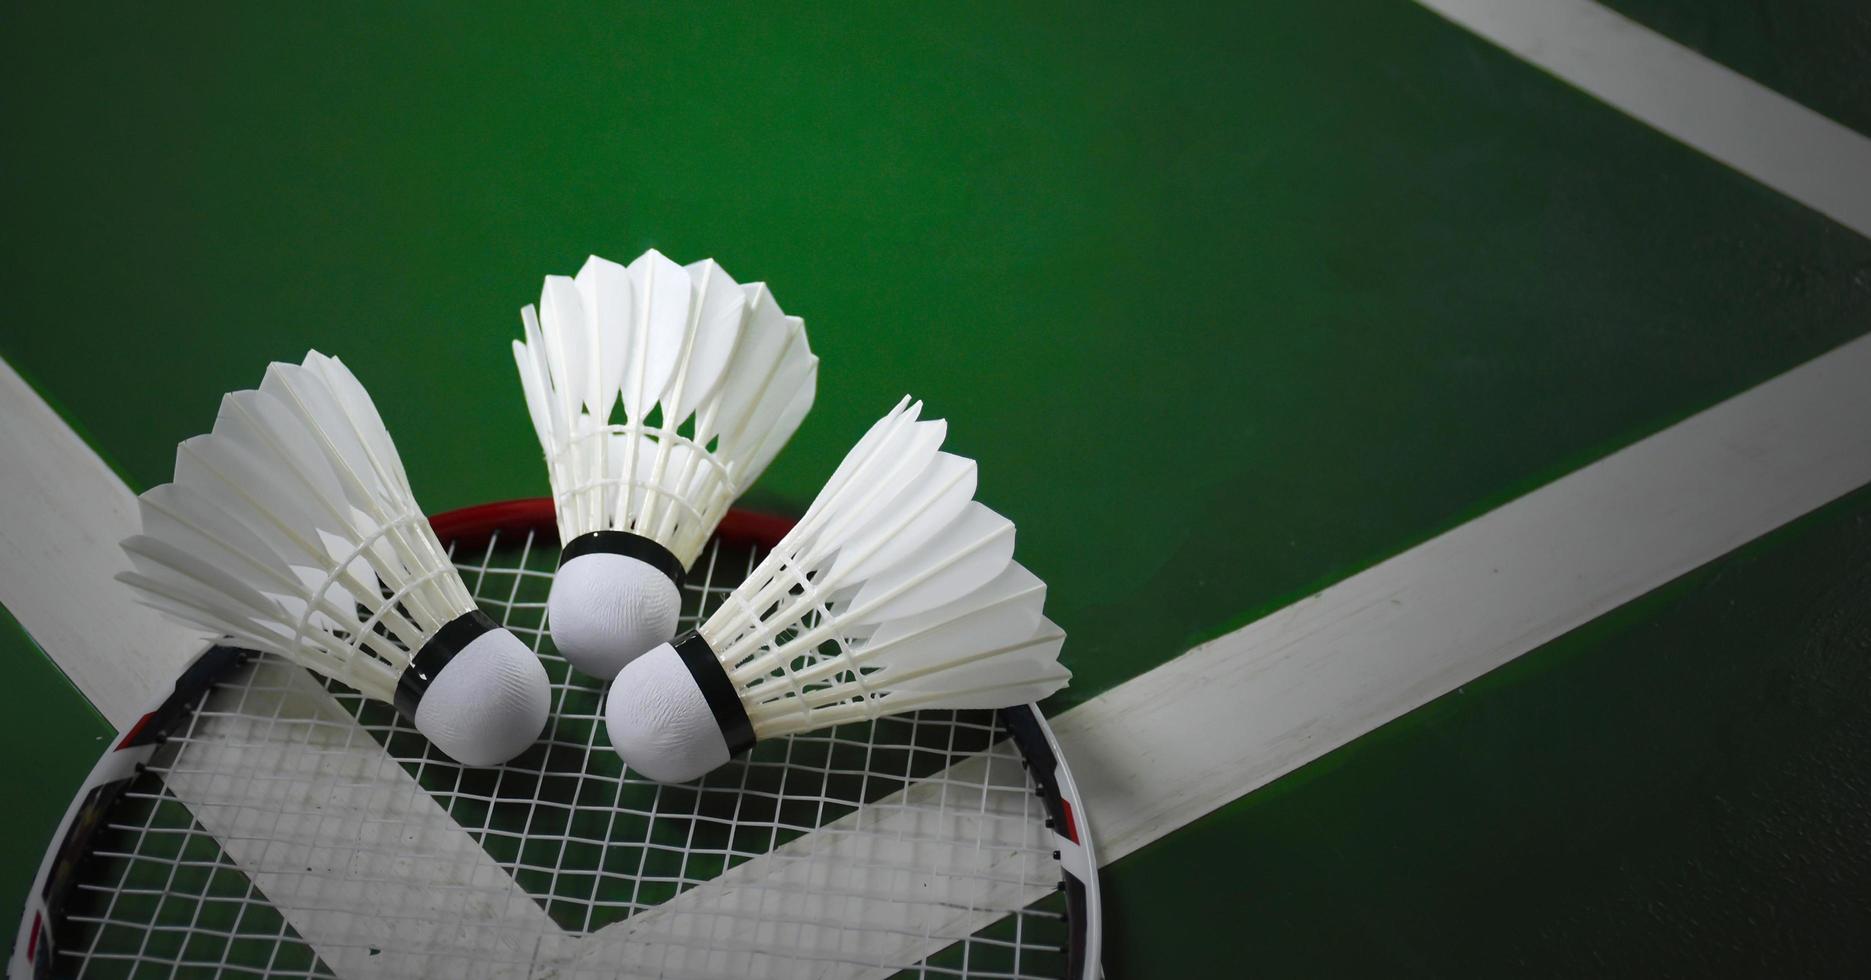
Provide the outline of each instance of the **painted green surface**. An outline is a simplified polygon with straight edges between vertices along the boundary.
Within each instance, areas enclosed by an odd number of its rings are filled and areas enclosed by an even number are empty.
[[[1861,491],[1579,629],[1109,868],[1110,976],[1853,976],[1871,952],[1871,696],[1871,489]],[[1154,969],[1172,955],[1176,973]]]
[[[108,745],[112,731],[6,610],[0,610],[0,706],[0,743],[13,747],[14,757],[0,783],[4,812],[0,814],[0,935],[9,950],[21,907],[56,826],[94,763]]]
[[[1608,7],[1859,132],[1871,134],[1871,74],[1865,70],[1871,62],[1871,7],[1857,0],[1802,0],[1796,3],[1762,3],[1755,0],[1601,0]]]
[[[683,261],[710,254],[805,317],[823,363],[820,403],[753,499],[772,508],[801,508],[853,439],[906,390],[952,421],[951,447],[982,460],[982,497],[1021,524],[1020,556],[1051,583],[1049,611],[1072,635],[1073,703],[1863,332],[1868,243],[1602,106],[1406,2],[1363,0],[1322,4],[901,7],[530,7],[491,12],[417,3],[375,10],[226,3],[173,8],[12,5],[0,11],[0,122],[17,148],[3,163],[0,352],[54,400],[138,489],[167,479],[174,443],[209,426],[219,392],[256,383],[264,363],[315,346],[346,358],[375,393],[430,510],[545,491],[506,346],[543,273],[574,271],[589,250],[624,260],[653,243]],[[1521,730],[1504,716],[1476,738],[1512,741]]]

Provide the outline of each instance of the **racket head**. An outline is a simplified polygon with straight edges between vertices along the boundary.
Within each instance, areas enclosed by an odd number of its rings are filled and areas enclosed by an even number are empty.
[[[503,767],[469,770],[440,755],[395,711],[277,657],[218,647],[206,651],[144,716],[117,737],[72,801],[28,898],[9,965],[9,977],[200,975],[263,976],[615,974],[632,969],[666,976],[1095,976],[1102,928],[1090,836],[1076,788],[1042,715],[1031,705],[994,712],[924,712],[771,741],[695,783],[667,787],[630,774],[607,745],[600,683],[575,672],[553,651],[543,618],[558,547],[550,501],[536,498],[448,512],[431,521],[483,609],[539,651],[553,685],[553,718],[540,742]],[[684,586],[684,628],[704,617],[791,525],[784,519],[736,509],[723,522]]]

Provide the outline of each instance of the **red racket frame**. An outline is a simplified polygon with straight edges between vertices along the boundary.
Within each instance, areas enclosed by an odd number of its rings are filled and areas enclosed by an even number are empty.
[[[545,497],[534,497],[472,506],[431,515],[430,522],[438,538],[445,543],[452,542],[463,548],[482,547],[496,530],[530,527],[536,534],[550,535],[556,542],[558,533],[553,501]],[[752,544],[769,550],[792,528],[795,519],[735,507],[729,510],[716,529],[715,535],[732,544]]]

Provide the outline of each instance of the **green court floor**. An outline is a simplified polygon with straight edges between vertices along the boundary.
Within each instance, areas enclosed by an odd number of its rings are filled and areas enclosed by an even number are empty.
[[[1077,681],[1050,706],[1062,710],[1868,331],[1871,242],[1402,0],[1305,4],[523,6],[9,5],[0,14],[0,120],[6,133],[0,351],[138,491],[168,479],[174,444],[211,424],[218,395],[313,347],[344,358],[374,393],[429,510],[547,492],[507,345],[546,273],[572,273],[590,251],[623,261],[652,245],[683,262],[710,255],[805,318],[822,364],[818,405],[749,501],[772,511],[800,510],[858,433],[907,391],[950,420],[950,446],[981,461],[981,498],[1019,523],[1021,559],[1045,579]],[[1871,499],[1863,490],[1604,618],[1107,868],[1110,976],[1842,974],[1871,954],[1871,603]],[[1871,20],[1847,5],[1806,4],[1761,30],[1750,5],[1618,0],[1608,5],[1861,131],[1871,127]],[[11,775],[0,830],[0,914],[8,915],[107,728],[10,619],[0,629],[0,733],[34,760]]]

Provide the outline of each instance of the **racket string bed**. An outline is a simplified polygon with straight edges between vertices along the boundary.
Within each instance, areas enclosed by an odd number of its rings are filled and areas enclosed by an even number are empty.
[[[693,784],[663,787],[625,771],[603,735],[601,691],[566,665],[547,644],[546,601],[557,547],[523,529],[450,554],[480,607],[543,657],[552,683],[553,720],[540,743],[498,769],[463,769],[437,754],[396,712],[272,655],[253,656],[205,692],[119,797],[61,926],[58,976],[162,976],[180,972],[281,976],[663,976],[1038,977],[1064,974],[1066,932],[1055,840],[1018,749],[995,713],[931,711],[762,741],[746,759]],[[685,629],[718,606],[755,567],[760,552],[711,541],[683,585]],[[799,666],[844,653],[841,637],[826,652],[802,651]]]
[[[92,859],[106,868],[101,885],[80,881],[75,889],[94,894],[106,904],[96,918],[74,912],[66,922],[90,925],[92,934],[82,950],[57,947],[61,955],[53,972],[76,977],[161,975],[210,969],[233,975],[312,976],[330,975],[313,956],[290,956],[292,946],[304,950],[284,918],[261,896],[216,840],[196,823],[182,802],[156,781],[140,782],[122,792],[104,827],[127,844],[122,850],[94,849]],[[175,888],[184,868],[205,868],[207,880],[186,923],[169,923],[163,910],[186,899]],[[150,763],[150,769],[162,772],[164,756],[171,757],[192,738],[202,716],[191,712],[182,731],[168,733],[167,744]],[[210,905],[235,904],[232,921],[225,929],[203,924],[201,915]],[[241,946],[268,951],[264,960],[236,963],[230,959]],[[119,902],[124,897],[155,899],[143,914],[131,915]],[[220,957],[209,961],[190,954],[205,940],[221,944]],[[162,888],[140,889],[126,883],[162,874]],[[134,949],[116,947],[117,931],[137,936]],[[216,881],[229,881],[232,894],[213,895]],[[189,853],[208,854],[205,859],[189,860]],[[159,952],[162,946],[173,947],[170,956]],[[152,843],[153,839],[176,842],[172,845]]]

